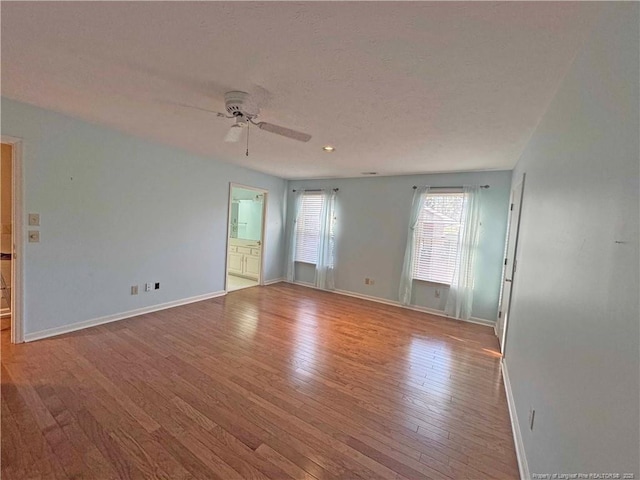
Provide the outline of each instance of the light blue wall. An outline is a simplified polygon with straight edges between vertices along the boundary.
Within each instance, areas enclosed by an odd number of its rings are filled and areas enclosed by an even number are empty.
[[[639,268],[639,179],[640,175],[639,110],[640,5],[636,2],[604,5],[604,16],[567,75],[514,171],[514,183],[526,172],[517,269],[515,276],[505,355],[519,425],[530,473],[629,473],[640,479],[639,396],[640,349]],[[529,408],[536,409],[534,430],[529,429]]]
[[[283,277],[284,180],[149,142],[66,116],[2,98],[2,134],[24,139],[24,212],[41,213],[41,243],[26,243],[24,253],[25,334],[31,333],[167,302],[224,290],[229,181],[266,189],[270,192],[265,245],[266,250],[265,281]],[[130,285],[160,281],[161,290],[130,296]]]
[[[473,311],[474,317],[492,321],[496,321],[500,287],[511,181],[511,171],[464,173],[326,180],[290,181],[288,191],[290,202],[292,197],[291,190],[297,188],[339,188],[336,207],[338,216],[336,283],[337,289],[394,301],[398,301],[398,290],[405,249],[413,185],[452,186],[467,184],[489,184],[491,188],[483,191],[480,241],[477,262],[477,272]],[[448,289],[444,286],[415,281],[413,304],[438,310],[443,310]],[[297,265],[297,280],[312,283],[314,279],[313,265]],[[375,285],[364,285],[364,277],[374,278]],[[442,290],[440,299],[435,297],[435,288]]]

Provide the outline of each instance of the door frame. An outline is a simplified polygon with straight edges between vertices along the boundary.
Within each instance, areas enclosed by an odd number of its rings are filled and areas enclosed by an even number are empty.
[[[23,286],[23,242],[24,238],[23,231],[23,139],[6,135],[1,135],[1,143],[10,144],[12,148],[12,249],[13,257],[12,261],[11,284],[11,343],[24,343],[23,312]]]
[[[515,280],[515,275],[517,267],[518,246],[519,242],[521,221],[526,177],[526,173],[523,173],[522,180],[515,185],[511,192],[510,206],[514,204],[514,194],[520,186],[521,188],[518,210],[518,218],[515,232],[513,258],[511,277],[509,298],[506,310],[502,312],[502,301],[504,297],[504,287],[507,276],[506,265],[503,270],[499,310],[504,314],[501,320],[501,332],[497,332],[499,339],[500,347],[503,358],[506,352],[507,331],[511,316],[511,311],[513,303],[513,296]],[[511,209],[509,220],[507,227],[507,241],[505,247],[505,261],[511,240],[509,235],[514,213]]]
[[[225,293],[228,293],[228,255],[230,243],[230,238],[231,231],[230,224],[232,208],[233,192],[233,188],[240,188],[255,191],[263,195],[263,209],[262,214],[261,237],[260,273],[258,280],[258,285],[264,285],[264,270],[266,247],[265,236],[267,217],[268,190],[257,187],[250,186],[234,182],[230,182],[229,185],[228,206],[227,229],[227,238],[225,252],[225,265],[224,274],[225,272],[224,289]]]

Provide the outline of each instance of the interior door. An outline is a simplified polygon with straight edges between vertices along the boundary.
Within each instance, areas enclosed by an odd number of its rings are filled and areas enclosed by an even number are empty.
[[[507,240],[506,256],[504,263],[504,269],[501,299],[499,310],[498,327],[498,336],[500,343],[501,351],[504,355],[506,344],[506,335],[511,304],[511,296],[513,288],[515,274],[517,270],[517,249],[520,221],[522,201],[524,189],[525,178],[524,175],[522,181],[516,185],[512,191],[511,198],[509,228]]]

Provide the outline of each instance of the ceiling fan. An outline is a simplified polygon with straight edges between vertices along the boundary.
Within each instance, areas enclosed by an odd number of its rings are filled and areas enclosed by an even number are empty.
[[[224,139],[227,142],[239,142],[243,130],[251,124],[256,126],[262,130],[296,140],[303,142],[307,142],[311,139],[311,135],[291,129],[270,123],[259,121],[255,121],[260,112],[259,107],[252,100],[248,93],[240,91],[230,91],[225,94],[225,107],[227,114],[189,105],[181,105],[190,108],[194,108],[216,114],[218,117],[234,119],[234,124],[231,126]]]

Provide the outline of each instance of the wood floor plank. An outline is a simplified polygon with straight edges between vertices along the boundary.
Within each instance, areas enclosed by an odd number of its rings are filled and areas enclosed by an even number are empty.
[[[292,478],[298,480],[318,480],[318,477],[314,476],[298,466],[288,459],[281,455],[266,444],[262,444],[254,451],[257,455],[277,466],[284,472],[285,472]]]
[[[89,475],[95,478],[104,478],[113,479],[117,478],[117,473],[112,466],[103,456],[99,450],[88,438],[84,432],[79,426],[75,416],[59,398],[53,388],[47,385],[36,387],[36,390],[54,417],[71,448],[73,448],[82,459],[83,465],[82,471],[88,471]]]
[[[19,433],[18,426],[9,409],[7,402],[3,401],[0,413],[2,417],[7,420],[3,423],[1,445],[0,465],[11,465],[10,469],[3,477],[8,479],[19,478],[26,478],[29,476],[37,475],[37,472],[29,471],[33,464],[33,460],[28,447],[24,442]]]
[[[160,444],[190,472],[195,479],[204,480],[218,479],[219,480],[225,480],[210,469],[208,465],[202,461],[178,438],[174,436],[168,431],[161,427],[160,429],[156,430],[152,433],[153,438]]]
[[[505,393],[501,377],[497,339],[490,328],[283,283],[235,291],[224,296],[27,344],[11,345],[8,331],[1,331],[2,363],[2,451],[0,471],[3,479],[121,478],[301,480],[366,479],[517,479],[518,471]]]

